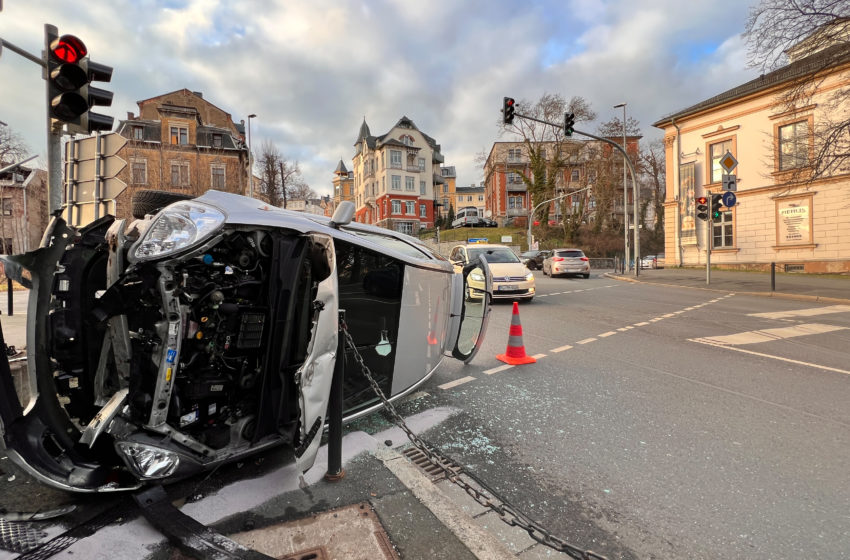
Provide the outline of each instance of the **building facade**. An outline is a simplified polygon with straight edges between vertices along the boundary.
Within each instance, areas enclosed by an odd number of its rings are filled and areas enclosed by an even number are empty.
[[[127,188],[117,198],[116,216],[127,217],[132,213],[130,203],[133,192],[142,189],[154,189],[193,195],[199,195],[211,189],[248,195],[248,150],[245,143],[244,126],[233,122],[230,114],[204,99],[201,93],[183,89],[138,102],[139,112],[138,117],[129,112],[127,119],[119,122],[116,131],[127,139],[127,143],[117,154],[127,162],[127,166],[118,177],[127,184]]]
[[[331,203],[331,215],[341,201],[349,201],[353,202],[354,180],[354,172],[348,170],[341,159],[334,173],[333,184],[333,195]]]
[[[21,167],[0,174],[0,253],[5,254],[18,254],[37,249],[48,222],[48,188],[46,171]]]
[[[444,159],[435,140],[421,132],[409,118],[403,116],[388,132],[380,136],[372,136],[364,118],[355,145],[356,152],[352,162],[353,180],[353,198],[356,208],[355,219],[360,222],[373,224],[389,229],[415,235],[421,228],[434,228],[439,187],[446,183],[441,174],[440,165]]]
[[[469,207],[475,207],[478,211],[478,216],[490,216],[486,213],[485,194],[485,188],[483,183],[477,185],[473,184],[466,187],[457,187],[455,190],[455,195],[452,203],[456,213],[460,208]]]
[[[437,192],[439,215],[445,220],[448,218],[451,206],[457,209],[455,202],[456,182],[457,176],[455,166],[442,166],[440,169],[441,176],[445,182],[436,186]]]
[[[775,262],[779,270],[814,272],[850,272],[850,205],[846,202],[850,191],[850,168],[838,168],[816,177],[812,174],[824,124],[850,120],[850,107],[845,103],[836,106],[832,101],[836,89],[850,87],[850,54],[845,46],[838,55],[831,49],[802,58],[792,57],[786,66],[659,120],[653,125],[665,131],[667,182],[665,205],[665,245],[667,266],[704,266],[710,246],[712,267],[766,270]],[[736,204],[721,208],[720,216],[703,220],[697,217],[695,198],[723,192],[723,159],[728,152],[739,162],[732,172],[737,181]],[[788,106],[783,96],[806,81],[814,93],[803,104]]]

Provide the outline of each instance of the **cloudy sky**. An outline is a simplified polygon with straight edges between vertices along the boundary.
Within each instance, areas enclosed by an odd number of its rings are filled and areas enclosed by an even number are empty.
[[[628,116],[638,119],[647,140],[661,137],[652,121],[753,78],[758,72],[747,67],[746,46],[741,35],[752,0],[560,0],[529,2],[494,0],[309,0],[89,0],[81,3],[50,0],[1,0],[0,37],[37,55],[42,49],[45,22],[85,40],[94,61],[114,66],[113,82],[105,87],[116,93],[112,107],[97,109],[122,120],[138,101],[183,88],[203,92],[205,98],[231,114],[236,123],[254,112],[251,129],[255,148],[269,138],[289,160],[298,160],[307,183],[320,194],[330,194],[332,173],[341,158],[350,169],[354,141],[364,116],[373,134],[382,135],[405,114],[441,145],[447,165],[456,165],[459,185],[475,184],[484,178],[474,159],[497,139],[502,97],[536,100],[545,92],[584,97],[604,121],[623,113],[611,106],[626,101]],[[18,132],[43,160],[45,149],[45,94],[39,66],[6,49],[0,58],[0,119]],[[577,128],[595,132],[597,123],[582,123]]]

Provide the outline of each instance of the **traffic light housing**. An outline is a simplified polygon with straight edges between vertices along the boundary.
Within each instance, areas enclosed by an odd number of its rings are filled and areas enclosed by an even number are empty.
[[[113,71],[111,67],[90,61],[88,57],[88,51],[83,41],[76,36],[48,33],[46,37],[45,61],[48,92],[48,111],[53,125],[57,128],[67,125],[68,132],[86,134],[100,130],[112,130],[114,119],[109,116],[91,112],[90,108],[95,105],[110,106],[113,98],[113,92],[89,85],[93,81],[109,82]]]
[[[503,104],[503,124],[507,125],[512,124],[514,117],[516,104],[514,98],[504,97]]]
[[[719,219],[721,215],[721,210],[719,209],[723,206],[722,201],[722,195],[718,194],[711,194],[711,213],[712,217],[715,221]]]
[[[708,198],[704,196],[695,198],[696,204],[697,218],[704,220],[708,220],[708,213],[709,209],[708,202]]]
[[[571,137],[574,131],[575,117],[574,113],[565,113],[564,133],[567,137]]]

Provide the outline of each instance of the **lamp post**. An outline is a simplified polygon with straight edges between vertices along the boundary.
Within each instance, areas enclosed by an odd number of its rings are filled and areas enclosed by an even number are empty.
[[[624,263],[623,270],[625,271],[629,265],[629,224],[627,208],[627,172],[625,162],[625,156],[624,154],[623,176],[624,210]],[[626,103],[621,103],[614,106],[614,108],[618,108],[622,107],[623,111],[622,134],[623,132],[623,149],[626,150]]]
[[[251,120],[257,116],[256,114],[249,114],[248,117],[248,138],[249,160],[249,196],[253,197],[254,192],[253,183],[253,157],[251,149]]]
[[[540,207],[544,205],[584,191],[590,190],[591,186],[565,193],[537,204],[529,214],[528,219],[528,229],[527,234],[528,250],[531,250],[531,230],[532,220],[535,213]]]

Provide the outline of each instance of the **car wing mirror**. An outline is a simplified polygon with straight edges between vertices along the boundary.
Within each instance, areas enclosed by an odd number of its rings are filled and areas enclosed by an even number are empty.
[[[353,219],[355,212],[355,207],[352,201],[341,201],[334,213],[330,222],[331,227],[337,228],[349,224]]]

